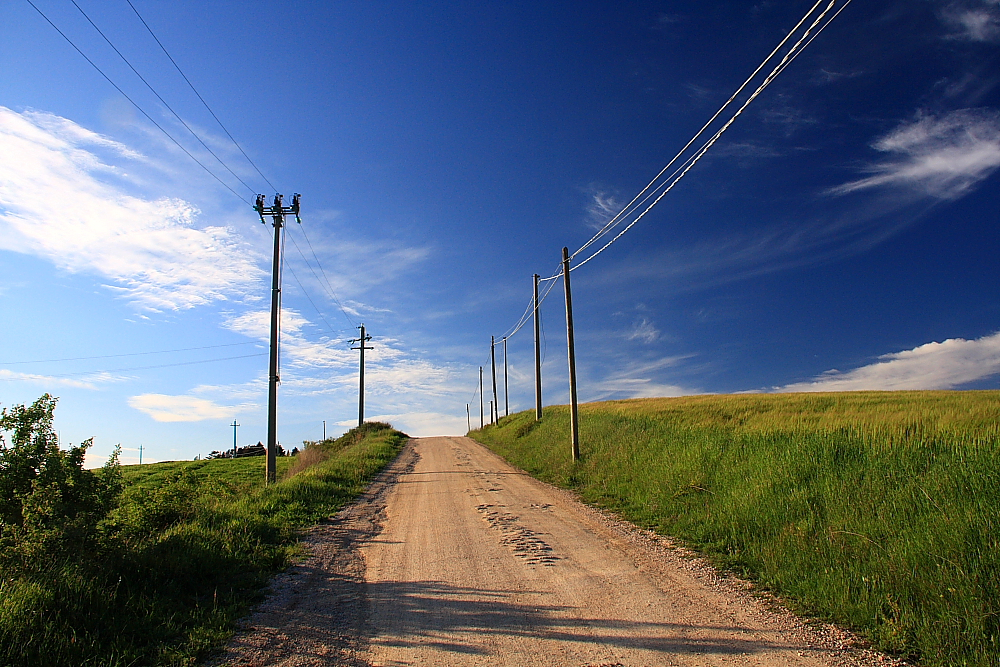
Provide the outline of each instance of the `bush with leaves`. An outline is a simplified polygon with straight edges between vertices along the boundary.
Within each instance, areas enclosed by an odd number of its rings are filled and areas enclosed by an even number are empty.
[[[101,547],[99,524],[114,506],[122,488],[117,449],[105,466],[97,472],[83,469],[86,450],[91,446],[92,438],[68,450],[60,450],[52,424],[56,398],[45,393],[30,406],[18,405],[0,410],[0,430],[9,434],[9,443],[0,432],[0,569],[7,571],[45,571],[71,557],[75,559],[96,555]]]

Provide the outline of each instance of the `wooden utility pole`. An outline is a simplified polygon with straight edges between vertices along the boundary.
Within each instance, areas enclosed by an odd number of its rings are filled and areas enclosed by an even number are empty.
[[[509,415],[508,383],[507,344],[507,339],[505,336],[503,339],[504,367],[504,382],[505,404],[505,417]]]
[[[299,216],[300,195],[296,192],[293,196],[292,206],[286,208],[282,204],[283,198],[282,194],[276,194],[271,207],[265,207],[265,195],[258,195],[254,207],[264,224],[264,215],[272,216],[274,229],[272,275],[270,334],[268,408],[268,430],[266,452],[265,483],[270,484],[276,482],[277,412],[277,386],[280,381],[278,363],[281,275],[281,258],[280,245],[285,214],[295,214],[297,222],[301,223]]]
[[[572,458],[576,462],[580,457],[577,384],[575,361],[575,350],[570,277],[570,261],[567,247],[564,247],[562,253],[563,274],[565,291],[568,350],[570,397]]]
[[[326,438],[326,420],[323,420],[323,439],[325,442]]]
[[[466,405],[467,409],[467,433],[472,431],[471,430],[471,415],[470,408],[469,404]]]
[[[491,424],[496,422],[494,410],[498,411],[498,402],[496,378],[495,349],[495,340],[493,336],[491,336],[491,361],[492,383],[493,400],[491,404]]]
[[[484,426],[484,407],[483,384],[483,369],[481,365],[479,368],[479,381],[480,409],[480,428],[482,429]]]
[[[237,454],[237,430],[240,425],[238,424],[235,418],[234,421],[231,425],[234,429],[234,439],[233,458],[235,458]]]
[[[371,336],[366,334],[365,324],[360,324],[360,338],[351,340],[352,343],[359,343],[359,347],[352,347],[351,350],[360,350],[360,372],[359,395],[359,427],[363,425],[364,421],[364,380],[365,364],[364,360],[365,354],[365,350],[371,350],[375,348],[364,345],[371,340]]]
[[[539,274],[533,274],[533,303],[534,325],[535,379],[535,399],[536,421],[540,421],[542,417],[542,391],[541,372],[540,329],[538,291]]]
[[[140,466],[142,464],[142,460],[143,446],[141,443],[138,448],[139,454],[139,462]]]

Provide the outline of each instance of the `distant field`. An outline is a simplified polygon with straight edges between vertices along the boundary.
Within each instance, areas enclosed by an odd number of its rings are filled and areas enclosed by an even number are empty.
[[[630,521],[682,539],[719,563],[759,582],[810,613],[855,628],[880,647],[927,665],[1000,666],[1000,391],[971,392],[867,392],[828,394],[736,395],[618,401],[581,405],[582,462],[570,461],[568,409],[563,405],[545,409],[542,423],[536,423],[531,409],[469,434],[533,475],[579,492],[585,501],[614,510]]]
[[[289,563],[296,553],[297,530],[329,517],[363,490],[370,479],[396,456],[407,437],[385,424],[366,424],[344,436],[304,450],[298,457],[278,458],[279,483],[264,488],[264,457],[161,463],[121,468],[125,488],[109,515],[98,524],[98,534],[89,542],[91,554],[63,554],[59,544],[52,544],[34,561],[27,561],[0,577],[0,665],[7,667],[193,665],[231,635],[236,620],[246,614],[271,576]],[[308,460],[313,465],[284,480],[293,467]]]

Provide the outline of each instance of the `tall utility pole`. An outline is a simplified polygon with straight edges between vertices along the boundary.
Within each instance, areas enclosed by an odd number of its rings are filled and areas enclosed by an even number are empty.
[[[240,425],[238,424],[235,418],[234,421],[231,425],[234,429],[234,439],[233,458],[235,458],[237,453],[237,430]]]
[[[495,340],[493,336],[491,336],[491,363],[493,400],[491,404],[491,424],[496,422],[494,410],[498,411],[498,402],[496,378],[495,349]]]
[[[471,415],[470,408],[469,404],[466,405],[467,409],[467,433],[472,431],[471,430]]]
[[[366,330],[363,323],[360,327],[360,338],[351,340],[350,343],[359,343],[359,347],[352,347],[351,350],[360,350],[360,373],[359,396],[359,427],[363,425],[364,421],[364,379],[365,361],[364,363],[365,350],[371,350],[375,348],[364,345],[371,340],[371,335],[366,335]]]
[[[504,364],[504,382],[505,404],[505,416],[509,416],[508,384],[507,346],[506,343],[508,338],[504,337],[503,340]]]
[[[326,436],[326,420],[323,420],[323,439],[324,441],[327,439]]]
[[[255,208],[264,224],[264,215],[272,216],[274,230],[272,274],[268,402],[268,428],[266,454],[265,483],[270,484],[276,482],[277,412],[277,387],[280,380],[278,364],[281,276],[281,260],[280,245],[285,214],[294,214],[297,222],[301,223],[299,216],[300,194],[294,193],[291,207],[283,207],[283,195],[276,194],[271,207],[265,207],[265,196],[261,194],[257,196]]]
[[[542,417],[542,393],[541,370],[540,336],[539,332],[540,328],[538,294],[538,290],[539,274],[533,274],[533,298],[534,332],[535,372],[535,399],[536,421],[540,421]]]
[[[143,446],[141,443],[138,448],[139,454],[139,462],[140,466],[142,464],[142,460]]]
[[[566,305],[569,374],[570,394],[572,459],[576,462],[580,457],[577,386],[575,359],[575,350],[570,277],[570,261],[567,247],[563,247],[562,258]]]
[[[484,426],[484,407],[483,384],[483,369],[481,365],[479,368],[479,385],[480,405],[480,428],[482,429]]]

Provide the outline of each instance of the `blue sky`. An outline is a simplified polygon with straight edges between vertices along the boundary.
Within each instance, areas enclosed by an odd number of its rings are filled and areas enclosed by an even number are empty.
[[[563,246],[577,250],[640,191],[719,108],[813,5],[808,2],[457,3],[162,3],[132,2],[255,165],[285,195],[302,192],[302,227],[287,230],[279,439],[288,446],[346,429],[356,418],[357,355],[347,342],[362,321],[374,338],[367,369],[367,416],[384,418],[415,435],[465,432],[465,403],[478,410],[478,367],[488,361],[490,335],[500,338],[516,324],[531,295],[531,274],[553,275]],[[1000,162],[1000,4],[996,0],[855,0],[760,94],[656,207],[602,254],[572,273],[581,400],[754,391],[998,387],[1000,374],[1000,237],[996,172]],[[153,95],[69,1],[32,1],[158,124],[234,190],[223,187],[139,112],[24,0],[1,0],[0,19],[17,29],[0,46],[0,304],[0,404],[27,403],[46,391],[60,397],[55,421],[65,444],[93,436],[95,464],[121,442],[124,460],[184,459],[232,444],[232,419],[240,420],[240,445],[265,439],[270,235],[244,200],[272,191],[188,87],[125,0],[76,2],[196,134],[200,142]],[[568,401],[562,285],[543,302],[545,404]],[[511,410],[533,405],[531,325],[508,340]]]

